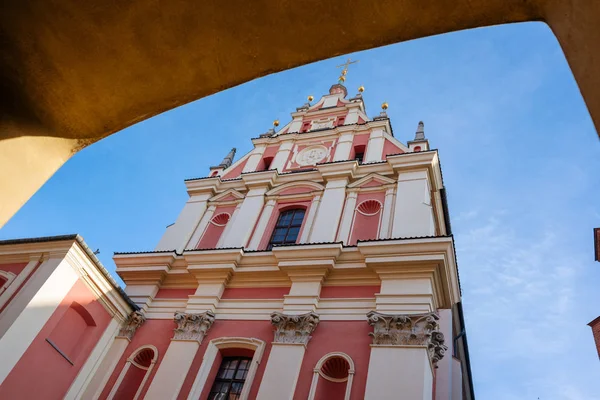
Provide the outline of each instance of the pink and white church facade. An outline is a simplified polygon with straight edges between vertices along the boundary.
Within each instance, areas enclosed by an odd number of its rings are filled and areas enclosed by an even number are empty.
[[[420,399],[451,400],[474,399],[455,252],[438,155],[425,137],[423,124],[419,122],[414,139],[402,144],[395,136],[385,110],[369,119],[361,92],[350,98],[341,82],[314,103],[297,108],[288,124],[252,140],[254,149],[233,163],[235,149],[205,177],[185,180],[189,199],[174,224],[168,227],[154,251],[114,253],[117,272],[127,285],[123,293],[79,237],[46,238],[0,242],[0,276],[6,276],[0,294],[0,356],[0,398],[12,398],[34,376],[42,397],[22,395],[18,398],[119,399],[340,399]]]

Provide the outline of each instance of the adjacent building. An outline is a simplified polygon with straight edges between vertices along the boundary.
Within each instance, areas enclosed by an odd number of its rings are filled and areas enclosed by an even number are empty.
[[[348,97],[344,71],[339,83],[332,86],[327,94],[296,109],[288,123],[251,140],[255,148],[234,162],[235,149],[205,177],[185,180],[189,198],[175,223],[168,227],[154,251],[114,253],[117,272],[126,284],[125,295],[78,236],[0,242],[0,273],[7,277],[1,297],[12,311],[0,313],[2,367],[0,397],[16,395],[34,375],[37,383],[29,390],[45,390],[45,398],[124,399],[408,399],[465,400],[474,398],[456,258],[438,152],[431,149],[422,122],[406,144],[395,138],[385,102],[380,113],[370,119],[361,93]]]
[[[592,330],[595,344],[599,356],[600,358],[600,316],[588,323]],[[594,228],[594,241],[595,261],[600,262],[600,228]]]

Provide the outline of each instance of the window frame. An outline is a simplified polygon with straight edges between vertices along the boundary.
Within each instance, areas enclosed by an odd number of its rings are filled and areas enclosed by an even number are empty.
[[[283,245],[297,243],[306,217],[306,208],[300,207],[293,207],[280,210],[276,221],[267,244],[267,251],[270,251],[276,245]],[[283,241],[274,243],[274,239],[278,230],[279,229],[286,229],[284,236]],[[291,229],[297,229],[297,233],[293,241],[287,241],[288,236]],[[287,225],[280,225],[282,217],[290,213],[292,213]],[[302,211],[302,218],[299,223],[294,223],[298,211]]]
[[[240,395],[239,400],[248,400],[251,388],[264,352],[266,346],[265,342],[257,338],[239,337],[222,337],[210,341],[205,352],[201,365],[192,387],[188,396],[188,400],[200,398],[205,387],[211,370],[219,352],[224,349],[248,349],[254,351],[250,366]]]
[[[252,363],[252,357],[242,356],[228,356],[222,358],[217,374],[212,384],[208,399],[211,399],[213,395],[225,394],[226,398],[230,398],[234,383],[241,384],[240,392],[238,395],[238,399],[240,398],[248,373]],[[233,374],[231,378],[220,378],[219,376],[223,371],[225,362],[237,361]],[[228,383],[229,385],[226,394],[219,391],[215,391],[215,387],[220,383]],[[247,361],[245,373],[241,379],[236,377],[239,371],[243,361]]]

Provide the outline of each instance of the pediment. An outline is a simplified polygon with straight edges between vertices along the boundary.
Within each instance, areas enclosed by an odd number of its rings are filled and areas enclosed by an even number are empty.
[[[265,194],[269,196],[276,195],[283,195],[294,194],[307,193],[315,191],[320,191],[324,190],[324,186],[312,181],[299,181],[297,182],[292,182],[280,185],[270,190],[270,191]]]
[[[372,173],[348,185],[349,188],[353,188],[372,187],[384,185],[389,184],[394,184],[396,181],[392,179],[376,173]]]
[[[210,198],[209,201],[214,202],[222,202],[235,201],[243,199],[245,196],[236,190],[234,189],[229,189]]]

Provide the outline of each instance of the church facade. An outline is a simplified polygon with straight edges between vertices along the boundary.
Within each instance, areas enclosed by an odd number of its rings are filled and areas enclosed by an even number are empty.
[[[361,89],[350,98],[342,79],[325,95],[296,109],[289,123],[252,139],[254,149],[234,162],[235,149],[205,177],[185,180],[189,199],[174,224],[168,227],[154,251],[115,253],[114,260],[127,289],[123,293],[79,236],[0,242],[0,308],[1,398],[10,398],[34,377],[45,398],[94,399],[416,399],[455,400],[474,399],[456,258],[438,152],[430,149],[422,123],[418,124],[413,140],[404,143],[395,138],[385,102],[379,115],[368,118]]]

